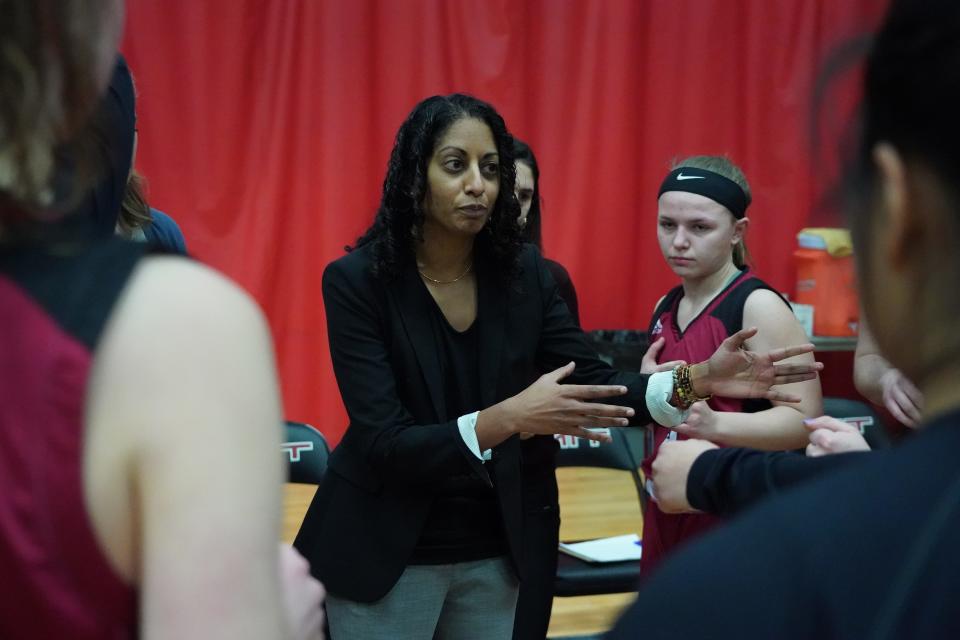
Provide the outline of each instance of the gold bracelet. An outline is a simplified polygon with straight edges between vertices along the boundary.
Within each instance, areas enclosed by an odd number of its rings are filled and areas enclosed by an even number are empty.
[[[674,369],[673,374],[674,386],[675,392],[680,403],[680,408],[685,410],[698,401],[708,400],[711,396],[700,397],[696,394],[693,388],[689,365],[680,365]]]
[[[678,400],[680,409],[685,410],[691,406],[685,392],[685,388],[682,381],[687,374],[684,364],[674,368],[673,373],[673,382],[674,392]]]

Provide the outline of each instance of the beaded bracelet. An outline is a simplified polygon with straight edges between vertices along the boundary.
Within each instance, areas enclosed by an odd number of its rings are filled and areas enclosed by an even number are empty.
[[[680,403],[680,408],[685,410],[691,406],[695,402],[710,399],[710,395],[703,397],[699,396],[694,392],[691,378],[689,365],[681,365],[674,368],[673,373],[674,390]]]

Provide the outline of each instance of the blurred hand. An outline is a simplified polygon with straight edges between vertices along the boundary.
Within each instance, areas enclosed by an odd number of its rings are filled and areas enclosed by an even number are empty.
[[[310,574],[308,561],[290,545],[280,544],[280,561],[281,583],[287,621],[292,640],[323,640],[323,629],[324,615],[322,605],[325,595],[325,591],[321,583]]]
[[[665,343],[665,339],[662,336],[650,344],[645,354],[642,358],[640,372],[645,374],[649,374],[657,372],[669,371],[680,365],[687,364],[682,360],[676,360],[658,364],[657,361],[659,355],[662,350]]]
[[[653,494],[660,510],[667,513],[695,512],[687,500],[687,482],[690,470],[695,460],[704,452],[718,447],[709,441],[692,439],[681,441],[666,441],[660,447],[652,465]]]
[[[823,416],[815,419],[804,420],[804,424],[811,432],[809,437],[810,443],[806,449],[806,456],[813,457],[855,451],[869,451],[870,448],[857,427],[836,418],[828,416]]]
[[[700,401],[691,405],[685,421],[672,429],[690,438],[708,440],[715,440],[718,435],[718,414],[710,407],[706,401]]]
[[[800,396],[775,391],[770,387],[815,379],[818,371],[823,368],[822,363],[806,363],[774,364],[782,360],[814,351],[812,343],[775,349],[764,353],[750,351],[744,348],[745,341],[757,334],[756,326],[741,331],[727,338],[705,364],[705,372],[702,368],[693,379],[696,393],[701,396],[716,395],[731,398],[765,398],[772,401],[800,403]]]
[[[904,376],[898,369],[891,368],[882,376],[880,381],[883,395],[883,404],[898,421],[911,428],[916,428],[920,422],[924,401],[922,394],[911,381]]]

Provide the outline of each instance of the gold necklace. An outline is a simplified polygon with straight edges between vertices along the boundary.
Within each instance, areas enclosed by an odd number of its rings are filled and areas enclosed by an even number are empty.
[[[418,271],[421,276],[434,284],[443,285],[452,284],[457,282],[463,278],[472,270],[473,265],[472,263],[467,266],[465,271],[457,277],[451,280],[445,281],[439,280],[431,277],[418,267]]]

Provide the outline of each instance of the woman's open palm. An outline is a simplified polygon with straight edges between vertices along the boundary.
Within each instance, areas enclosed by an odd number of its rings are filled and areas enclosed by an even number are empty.
[[[803,363],[775,364],[782,360],[814,351],[814,344],[795,345],[760,353],[743,348],[745,341],[757,334],[757,329],[752,327],[740,331],[726,339],[706,363],[709,390],[712,395],[733,398],[764,398],[772,401],[789,402],[799,402],[801,397],[791,394],[787,394],[771,389],[775,386],[812,380],[822,368],[822,363]]]

